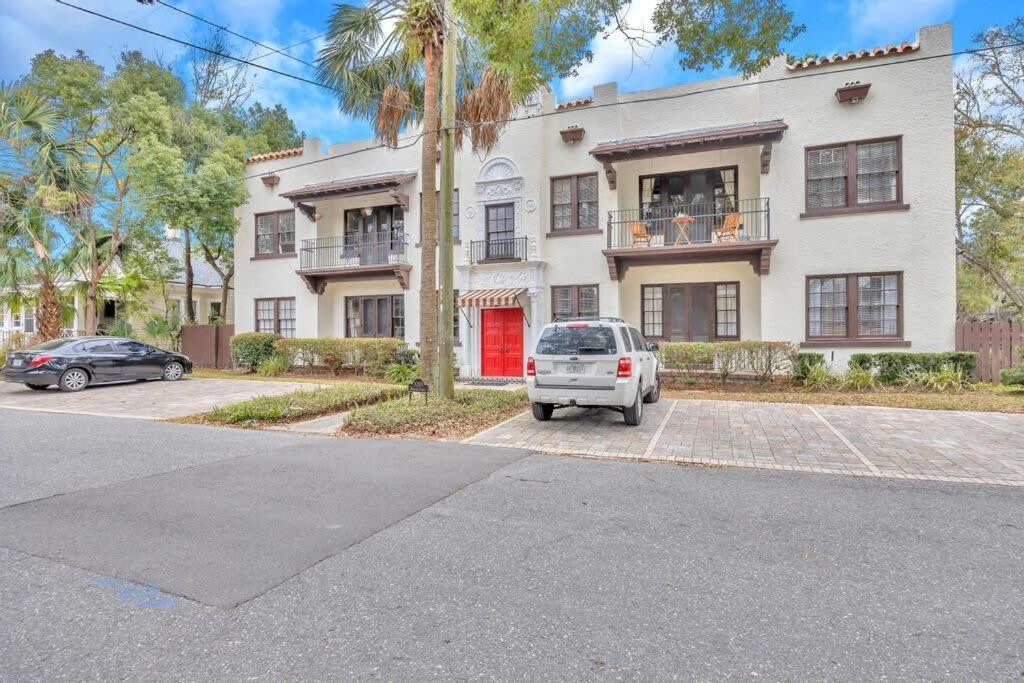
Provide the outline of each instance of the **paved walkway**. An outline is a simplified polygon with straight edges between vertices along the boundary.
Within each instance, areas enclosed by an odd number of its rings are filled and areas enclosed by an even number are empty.
[[[547,453],[749,467],[866,476],[1024,486],[1024,415],[883,408],[666,399],[646,408],[643,425],[628,428],[618,413],[597,409],[566,409],[558,411],[549,423],[538,422],[529,414],[521,415],[466,440],[471,443],[524,448]]]

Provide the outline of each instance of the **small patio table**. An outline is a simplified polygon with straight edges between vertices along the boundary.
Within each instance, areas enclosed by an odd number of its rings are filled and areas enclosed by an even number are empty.
[[[688,245],[691,245],[692,243],[688,235],[688,231],[689,225],[693,223],[695,219],[691,216],[684,214],[675,216],[671,219],[672,223],[677,227],[677,235],[674,242],[674,246],[680,246],[680,239],[684,239]]]

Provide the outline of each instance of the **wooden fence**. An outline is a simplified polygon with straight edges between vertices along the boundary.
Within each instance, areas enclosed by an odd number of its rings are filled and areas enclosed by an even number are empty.
[[[232,369],[232,364],[229,342],[234,333],[234,325],[194,325],[182,327],[181,351],[191,359],[196,368]]]
[[[979,380],[986,382],[999,382],[1000,371],[1024,362],[1020,354],[1024,347],[1024,327],[1018,322],[977,322],[957,321],[956,326],[956,350],[961,351],[970,351],[978,354],[977,373]]]

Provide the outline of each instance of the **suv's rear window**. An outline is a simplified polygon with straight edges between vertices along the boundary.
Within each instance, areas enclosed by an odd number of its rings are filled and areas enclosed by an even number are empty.
[[[537,346],[537,355],[610,355],[616,353],[616,343],[612,328],[607,326],[595,327],[581,327],[551,326],[544,330]]]

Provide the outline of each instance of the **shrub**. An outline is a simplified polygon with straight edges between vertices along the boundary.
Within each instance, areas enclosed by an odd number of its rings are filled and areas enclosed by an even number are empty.
[[[801,380],[806,378],[811,368],[825,366],[825,354],[817,352],[798,352],[793,365],[792,373],[795,378]]]
[[[336,376],[346,372],[382,376],[388,365],[395,363],[404,344],[401,340],[386,338],[304,338],[302,339],[278,339],[274,345],[275,349],[286,356],[294,364],[301,364],[311,367],[317,365],[326,365]]]
[[[850,367],[843,375],[838,378],[838,387],[845,390],[862,391],[877,388],[879,384],[878,380],[872,370],[859,367]]]
[[[31,346],[32,339],[21,332],[15,331],[10,334],[5,342],[0,347],[0,366],[6,361],[6,357],[8,353],[22,350]]]
[[[292,364],[289,357],[280,353],[276,352],[269,357],[261,361],[257,369],[257,373],[262,376],[271,377],[280,375],[292,370]]]
[[[660,346],[660,353],[664,367],[690,373],[701,370],[715,371],[723,381],[736,372],[750,372],[762,379],[770,380],[791,366],[797,349],[788,342],[756,341],[734,342],[666,342]]]
[[[958,370],[967,378],[973,374],[976,364],[976,354],[967,352],[940,352],[930,353],[884,352],[882,353],[854,353],[849,360],[849,367],[867,370],[877,370],[878,380],[884,384],[898,384],[906,377],[920,371],[931,372],[941,371],[944,367],[949,366]]]
[[[971,387],[971,378],[960,368],[948,364],[936,370],[918,370],[910,371],[901,378],[901,382],[904,386],[946,393],[958,393]]]
[[[1024,365],[1020,365],[1015,367],[1001,370],[1000,379],[1001,384],[1011,386],[1024,385]]]
[[[241,333],[233,336],[230,340],[231,353],[235,365],[253,371],[265,360],[274,355],[275,349],[274,344],[276,340],[280,339],[279,335],[271,333]]]
[[[410,383],[419,376],[420,372],[419,364],[416,364],[411,366],[400,363],[392,363],[385,368],[384,377],[387,381],[393,384],[400,384],[405,385]]]
[[[803,378],[803,385],[811,389],[818,390],[829,388],[835,382],[835,378],[826,364],[811,366]]]

